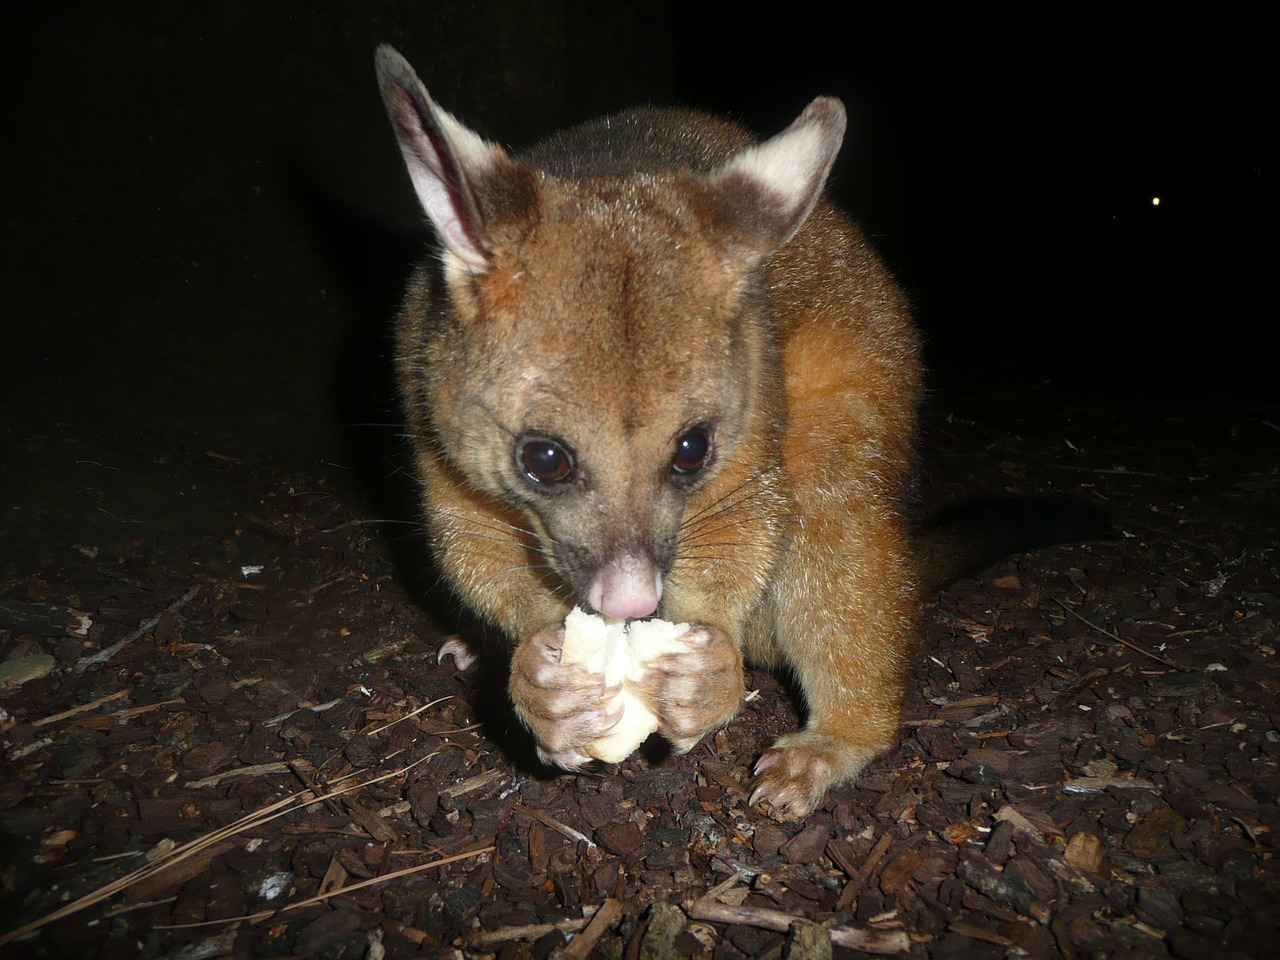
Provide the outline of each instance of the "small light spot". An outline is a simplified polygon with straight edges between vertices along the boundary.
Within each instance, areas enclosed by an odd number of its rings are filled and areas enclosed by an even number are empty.
[[[287,894],[291,889],[293,881],[293,874],[286,872],[279,872],[266,877],[261,881],[259,889],[259,897],[264,900],[271,900]]]
[[[1159,206],[1161,201],[1159,196],[1153,197],[1151,202],[1153,206]]]

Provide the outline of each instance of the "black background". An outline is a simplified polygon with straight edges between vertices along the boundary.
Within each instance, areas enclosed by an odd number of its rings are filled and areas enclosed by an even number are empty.
[[[1275,124],[1271,69],[1260,24],[1246,17],[1145,17],[1079,8],[1027,8],[1007,17],[929,14],[917,8],[769,6],[766,14],[675,4],[398,2],[72,5],[24,11],[6,28],[3,105],[5,206],[0,329],[0,563],[17,564],[25,549],[92,536],[85,523],[185,536],[223,522],[227,493],[197,469],[206,451],[304,470],[322,461],[359,475],[363,430],[395,430],[386,369],[390,321],[404,278],[426,235],[373,83],[372,50],[382,40],[400,47],[444,106],[485,135],[517,149],[556,127],[638,102],[689,104],[729,114],[766,134],[783,128],[815,94],[840,95],[850,111],[850,130],[833,175],[832,192],[863,224],[908,290],[927,338],[929,364],[937,391],[983,392],[1038,386],[1112,405],[1121,417],[1136,399],[1179,405],[1273,402],[1274,310],[1265,296],[1273,270],[1274,166],[1263,145]]]

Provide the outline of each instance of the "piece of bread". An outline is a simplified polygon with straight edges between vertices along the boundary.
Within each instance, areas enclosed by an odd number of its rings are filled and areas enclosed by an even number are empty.
[[[621,687],[609,708],[622,706],[623,714],[616,726],[605,735],[584,748],[588,755],[609,763],[620,762],[633,752],[658,726],[657,717],[635,692],[634,685],[641,681],[651,660],[666,654],[683,651],[684,646],[680,639],[690,628],[689,624],[656,620],[621,621],[590,614],[576,607],[566,618],[562,662],[580,664],[592,672],[602,674],[607,687]]]

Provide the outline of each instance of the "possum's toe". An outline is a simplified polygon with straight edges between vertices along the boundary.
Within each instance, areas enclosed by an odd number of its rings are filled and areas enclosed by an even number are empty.
[[[670,741],[677,754],[687,752],[707,734],[728,724],[740,709],[744,684],[741,652],[726,631],[699,625],[678,638],[679,648],[650,661],[648,672],[637,685],[638,690],[659,716],[658,731]]]
[[[581,771],[593,762],[593,758],[574,750],[555,751],[546,749],[538,744],[536,751],[539,758],[546,765],[572,772]]]
[[[802,730],[781,737],[757,762],[755,769],[757,781],[750,803],[768,802],[786,819],[797,819],[811,813],[821,802],[827,790],[834,785],[853,781],[875,754],[853,745],[842,739],[810,730]]]

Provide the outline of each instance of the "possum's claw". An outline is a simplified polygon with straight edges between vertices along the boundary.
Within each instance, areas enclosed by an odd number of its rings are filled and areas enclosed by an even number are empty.
[[[443,644],[437,654],[437,663],[442,664],[445,657],[452,657],[457,670],[464,672],[470,668],[478,659],[478,655],[471,649],[461,637],[451,635]]]

